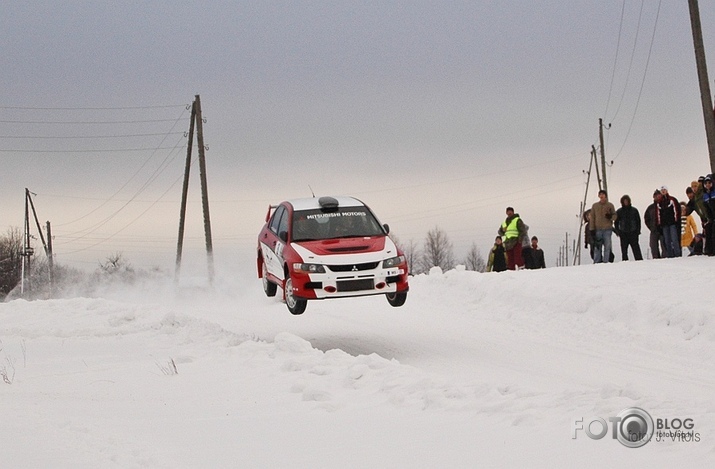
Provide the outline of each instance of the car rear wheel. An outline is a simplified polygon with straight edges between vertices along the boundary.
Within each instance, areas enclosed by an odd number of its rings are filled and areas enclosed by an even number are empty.
[[[405,302],[407,297],[407,292],[395,292],[386,294],[387,300],[390,305],[394,307],[398,307],[403,306]]]
[[[296,298],[293,294],[293,289],[291,276],[287,274],[284,283],[284,297],[288,308],[290,312],[294,315],[298,315],[302,314],[305,310],[307,306],[307,300],[303,299]]]
[[[277,290],[277,285],[269,280],[268,279],[268,274],[266,264],[264,259],[262,263],[262,279],[263,287],[265,294],[269,297],[275,297]]]

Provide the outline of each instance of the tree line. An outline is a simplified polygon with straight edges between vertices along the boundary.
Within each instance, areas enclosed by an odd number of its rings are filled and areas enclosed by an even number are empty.
[[[444,271],[452,269],[458,264],[463,264],[468,271],[486,272],[486,262],[475,242],[473,242],[464,258],[459,259],[455,256],[453,245],[445,231],[436,226],[428,232],[421,244],[413,240],[402,244],[397,237],[391,235],[396,244],[401,247],[407,258],[410,274],[415,275],[429,272],[432,267],[439,267]]]

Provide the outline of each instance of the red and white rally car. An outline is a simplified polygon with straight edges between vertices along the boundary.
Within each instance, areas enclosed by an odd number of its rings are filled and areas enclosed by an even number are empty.
[[[351,197],[321,197],[290,200],[269,208],[265,224],[258,237],[257,261],[258,275],[263,281],[263,287],[267,296],[275,296],[280,285],[288,310],[295,315],[304,313],[308,300],[384,294],[391,306],[402,306],[405,302],[408,290],[408,267],[404,254],[389,237],[389,226],[380,224],[372,212],[363,202]]]

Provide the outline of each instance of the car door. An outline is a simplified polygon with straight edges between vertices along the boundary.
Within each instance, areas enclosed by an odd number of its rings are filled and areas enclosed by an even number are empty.
[[[283,280],[284,276],[283,267],[284,260],[283,253],[285,246],[285,242],[280,235],[282,231],[287,233],[288,221],[288,211],[284,205],[280,205],[275,211],[268,224],[268,229],[264,231],[263,237],[261,241],[261,247],[267,270],[270,274],[279,279]]]

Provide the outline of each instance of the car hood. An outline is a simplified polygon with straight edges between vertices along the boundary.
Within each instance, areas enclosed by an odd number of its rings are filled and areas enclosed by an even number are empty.
[[[292,243],[293,247],[300,256],[306,261],[317,261],[327,256],[333,261],[340,262],[340,258],[345,257],[347,262],[356,262],[373,260],[380,260],[390,255],[397,256],[397,248],[388,236],[374,236],[372,237],[360,237],[333,239]]]

